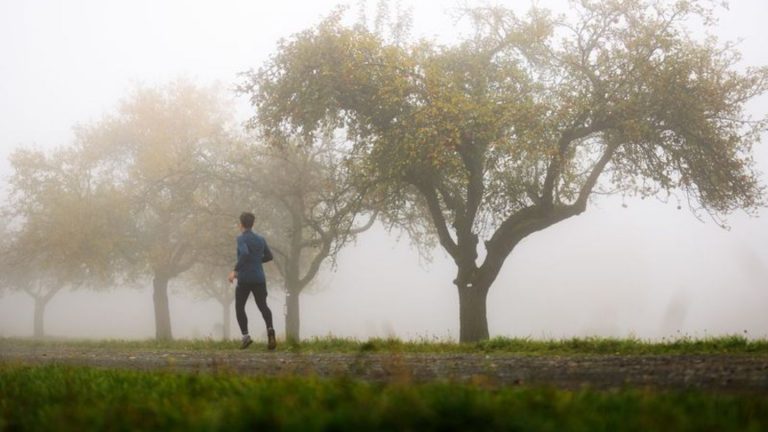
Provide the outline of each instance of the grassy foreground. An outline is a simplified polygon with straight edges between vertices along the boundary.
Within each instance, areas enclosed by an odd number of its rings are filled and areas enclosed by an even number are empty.
[[[768,395],[729,395],[694,392],[660,392],[638,389],[603,392],[590,390],[568,391],[545,388],[508,388],[492,390],[477,386],[440,383],[408,386],[373,384],[349,380],[326,380],[311,378],[264,378],[219,374],[203,374],[109,370],[81,367],[47,366],[14,366],[0,364],[0,431],[31,430],[85,431],[90,430],[292,430],[301,431],[324,430],[524,430],[573,431],[658,430],[694,431],[765,430],[768,426]]]
[[[623,339],[611,338],[584,338],[541,340],[526,338],[497,338],[476,343],[464,344],[434,340],[403,341],[398,339],[371,339],[366,341],[332,337],[308,339],[299,343],[279,343],[278,351],[325,352],[386,352],[435,353],[498,353],[544,355],[610,354],[625,355],[692,354],[735,354],[768,355],[768,339],[751,340],[737,334],[736,336],[697,338],[683,337],[655,342],[632,338]],[[199,350],[224,351],[237,349],[237,342],[206,339],[166,341],[144,340],[76,340],[64,339],[42,340],[7,338],[0,338],[0,348],[4,344],[18,344],[43,347],[100,348],[116,350]],[[265,350],[264,344],[258,342],[252,346],[252,350]]]

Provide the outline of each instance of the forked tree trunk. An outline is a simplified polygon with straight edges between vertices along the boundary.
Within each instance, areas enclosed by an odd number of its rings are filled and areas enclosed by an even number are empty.
[[[37,296],[34,300],[34,315],[33,330],[34,338],[40,339],[44,337],[44,314],[47,302],[44,298],[37,298]]]
[[[156,274],[153,280],[153,295],[155,316],[156,332],[156,340],[172,340],[168,293],[168,278],[162,275]]]
[[[486,300],[489,287],[467,284],[458,287],[460,312],[460,343],[466,343],[475,342],[488,339],[489,337],[486,308]]]
[[[286,340],[297,342],[300,341],[300,305],[299,300],[300,290],[288,288],[286,290]]]

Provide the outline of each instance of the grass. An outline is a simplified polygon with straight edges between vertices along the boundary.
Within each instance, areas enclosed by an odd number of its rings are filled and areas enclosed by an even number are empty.
[[[695,354],[735,354],[768,355],[768,339],[751,340],[739,335],[720,337],[695,338],[683,337],[655,342],[634,338],[621,339],[592,337],[555,340],[538,340],[527,338],[496,338],[476,343],[463,344],[433,340],[404,341],[397,339],[370,339],[365,341],[332,337],[308,339],[299,343],[280,343],[278,351],[325,352],[338,352],[355,353],[359,352],[440,353],[499,353],[537,355],[564,355],[601,354],[624,355]],[[42,340],[9,338],[0,338],[0,345],[11,344],[41,347],[61,347],[124,350],[196,350],[219,351],[236,350],[237,342],[206,339],[165,341],[145,340],[93,340],[59,339]],[[265,350],[263,344],[255,343],[251,350]]]
[[[730,395],[695,392],[657,392],[640,389],[630,389],[602,392],[586,389],[570,391],[547,388],[505,388],[492,390],[478,386],[441,383],[417,385],[373,384],[350,380],[330,380],[290,377],[273,378],[245,377],[233,375],[127,371],[65,366],[14,366],[0,364],[0,431],[176,430],[191,431],[227,430],[365,431],[386,430],[521,430],[572,431],[659,430],[694,431],[766,430],[768,426],[768,395]]]

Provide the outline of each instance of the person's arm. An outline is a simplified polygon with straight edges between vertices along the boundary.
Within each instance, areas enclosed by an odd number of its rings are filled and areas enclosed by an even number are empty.
[[[264,245],[264,250],[262,259],[262,263],[264,263],[269,262],[273,260],[273,256],[265,240]]]

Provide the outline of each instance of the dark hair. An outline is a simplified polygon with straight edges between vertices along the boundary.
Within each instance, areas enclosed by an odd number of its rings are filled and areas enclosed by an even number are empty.
[[[255,220],[255,215],[252,213],[248,212],[244,212],[240,215],[239,219],[242,226],[247,229],[251,229],[253,227]]]

